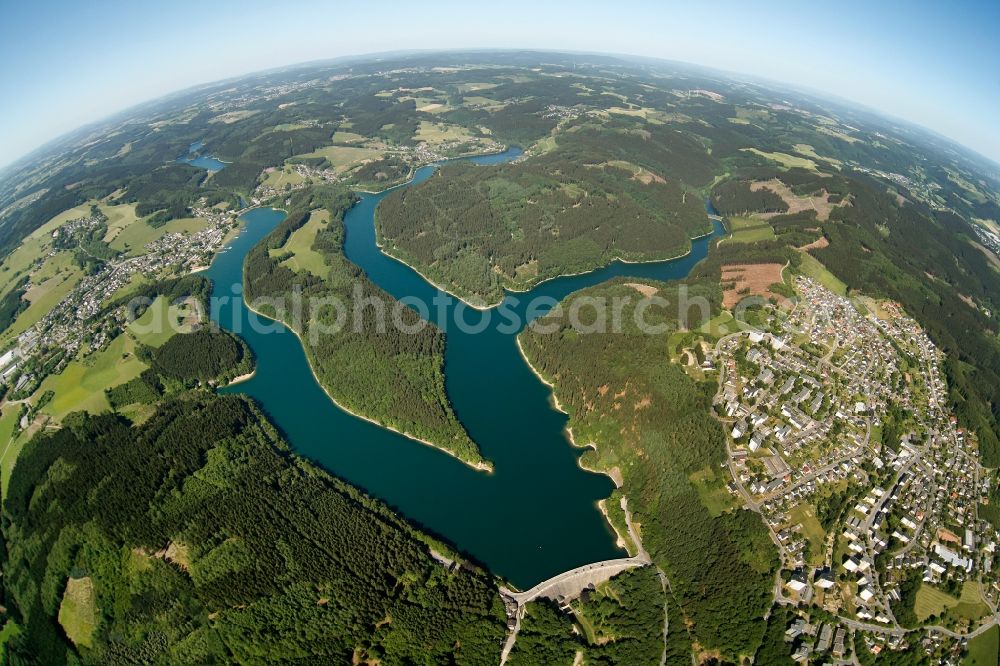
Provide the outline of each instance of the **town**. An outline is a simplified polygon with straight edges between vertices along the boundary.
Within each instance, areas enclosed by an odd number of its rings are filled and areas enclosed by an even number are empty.
[[[892,302],[845,298],[806,277],[797,277],[794,285],[799,298],[789,309],[773,308],[765,330],[749,329],[719,339],[714,358],[720,369],[716,411],[729,433],[730,490],[765,519],[783,565],[775,585],[776,602],[794,610],[797,618],[786,634],[790,654],[800,662],[831,659],[847,662],[861,640],[870,652],[913,646],[906,642],[918,633],[926,651],[944,663],[956,662],[964,642],[1000,622],[997,610],[1000,582],[993,568],[997,530],[977,514],[989,488],[973,438],[960,428],[946,406],[941,354],[913,319]]]

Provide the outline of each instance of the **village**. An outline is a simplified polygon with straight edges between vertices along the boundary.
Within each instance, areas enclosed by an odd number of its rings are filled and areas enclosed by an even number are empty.
[[[183,274],[203,269],[223,246],[229,236],[238,226],[237,213],[203,206],[192,208],[192,215],[205,222],[205,228],[189,233],[168,232],[148,243],[140,256],[123,255],[107,260],[94,274],[85,276],[58,304],[34,325],[19,335],[14,346],[0,358],[0,378],[11,383],[10,391],[13,396],[24,397],[34,391],[46,375],[57,373],[84,348],[90,353],[104,349],[127,322],[130,313],[126,303],[118,303],[115,297],[127,289],[138,276],[159,277]],[[43,364],[44,371],[19,371],[35,353],[54,349],[60,350],[57,363]],[[66,234],[73,230],[93,225],[93,219],[70,220],[53,234]]]
[[[716,409],[728,432],[730,491],[762,516],[780,553],[782,568],[775,585],[776,602],[794,610],[796,619],[786,634],[790,654],[799,662],[833,659],[851,663],[852,646],[862,640],[871,652],[904,647],[915,631],[923,632],[923,648],[944,663],[955,660],[965,642],[999,622],[1000,581],[994,571],[996,529],[978,516],[978,508],[989,490],[974,439],[961,429],[947,407],[942,355],[912,318],[891,302],[850,300],[806,277],[797,277],[794,285],[799,298],[788,312],[775,308],[766,328],[742,331],[719,339],[714,358],[720,369]]]

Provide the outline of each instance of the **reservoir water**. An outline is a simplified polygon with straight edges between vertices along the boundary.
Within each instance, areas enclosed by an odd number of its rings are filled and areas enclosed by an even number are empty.
[[[497,326],[502,320],[443,294],[409,267],[383,254],[375,243],[374,210],[386,193],[366,195],[346,214],[346,256],[395,298],[421,299],[435,316],[443,312],[452,322],[458,313],[469,325],[484,324],[480,333],[466,333],[453,326],[447,327],[446,388],[459,419],[495,469],[493,474],[476,471],[450,456],[344,412],[330,401],[312,375],[299,339],[277,323],[269,334],[250,326],[250,317],[267,322],[247,309],[240,298],[212,315],[223,328],[240,332],[258,359],[255,376],[221,391],[244,393],[255,399],[282,430],[296,451],[389,504],[410,520],[441,537],[523,589],[558,573],[588,562],[624,556],[596,504],[614,488],[609,478],[583,470],[577,465],[581,450],[571,446],[565,434],[566,416],[553,408],[550,389],[535,376],[518,352],[515,335]],[[674,260],[641,264],[615,263],[590,273],[543,282],[528,293],[508,294],[505,305],[525,319],[527,299],[546,295],[554,302],[575,291],[621,275],[663,280],[682,278],[706,255],[710,237],[693,240],[691,253]],[[262,207],[244,214],[245,229],[204,275],[213,281],[215,297],[241,293],[243,264],[246,253],[285,217],[282,211]],[[521,153],[514,148],[506,153],[469,159],[485,165],[507,161]],[[427,180],[435,167],[419,168],[411,184]],[[447,299],[444,309],[429,305],[435,297]],[[715,223],[713,235],[721,233],[721,226]]]
[[[187,154],[177,158],[176,162],[187,164],[213,172],[219,171],[226,167],[226,163],[210,155],[205,155],[200,152],[204,145],[202,141],[190,144]]]

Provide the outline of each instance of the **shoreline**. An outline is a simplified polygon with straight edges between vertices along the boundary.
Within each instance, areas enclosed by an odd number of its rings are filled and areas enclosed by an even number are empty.
[[[454,452],[430,441],[400,430],[390,425],[379,422],[372,418],[356,412],[339,402],[322,382],[316,373],[301,334],[281,320],[274,319],[255,309],[247,302],[244,294],[243,300],[245,307],[256,315],[278,323],[284,328],[295,335],[305,354],[308,367],[314,379],[333,404],[338,408],[356,418],[361,419],[379,427],[389,430],[409,439],[449,455],[472,469],[490,474],[494,473],[493,463],[480,456],[480,461],[476,462],[467,461]]]
[[[547,380],[531,363],[523,349],[518,334],[515,338],[519,352],[526,365],[537,378],[550,389],[554,409],[569,417],[570,415],[557,398],[555,384]],[[610,470],[603,470],[590,467],[583,463],[582,454],[576,458],[578,466],[585,471],[606,476],[611,480],[617,490],[624,487]],[[574,449],[592,450],[597,451],[597,446],[593,442],[582,444],[577,442],[571,426],[567,425],[564,430],[570,443]]]
[[[249,372],[239,376],[235,377],[226,384],[225,383],[225,387],[228,387],[248,381],[253,378],[256,374],[256,364],[255,362],[254,369]]]
[[[501,287],[504,293],[503,299],[485,306],[481,306],[470,302],[464,297],[444,287],[426,275],[419,269],[392,252],[392,248],[386,246],[379,234],[376,215],[374,220],[375,224],[376,245],[384,255],[410,268],[429,284],[440,291],[474,309],[484,312],[499,307],[509,295],[528,293],[545,283],[558,279],[586,275],[609,267],[616,263],[631,265],[651,264],[675,261],[691,254],[693,250],[693,245],[680,254],[664,258],[629,260],[616,257],[605,263],[590,269],[569,273],[563,273],[540,280],[522,289],[510,287]],[[713,229],[707,233],[690,238],[690,242],[711,236],[716,233],[713,224]]]

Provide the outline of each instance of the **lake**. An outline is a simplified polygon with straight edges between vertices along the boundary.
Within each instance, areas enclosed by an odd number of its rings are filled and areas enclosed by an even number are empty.
[[[213,172],[219,171],[225,168],[225,163],[210,155],[205,155],[200,152],[204,145],[202,141],[198,141],[189,146],[188,153],[177,158],[176,162],[187,164]]]
[[[444,308],[428,307],[435,316],[452,320],[460,314],[468,325],[480,325],[481,333],[464,332],[453,326],[447,327],[446,388],[457,415],[495,470],[492,474],[476,471],[450,456],[347,413],[335,406],[315,381],[298,338],[280,324],[269,334],[250,326],[251,313],[239,298],[212,316],[223,328],[239,331],[256,355],[257,367],[253,379],[219,391],[244,393],[257,401],[300,454],[391,505],[412,522],[447,541],[522,589],[575,566],[625,555],[596,505],[614,488],[608,477],[584,471],[577,463],[582,450],[571,446],[565,433],[566,416],[553,408],[551,391],[533,373],[518,352],[515,333],[505,328],[494,312],[476,310],[441,292],[410,268],[382,253],[375,242],[374,214],[386,192],[366,195],[345,215],[345,255],[394,298],[419,299],[429,305],[435,297],[447,299]],[[693,240],[691,253],[675,260],[638,264],[616,263],[589,273],[546,281],[527,293],[507,294],[504,306],[525,320],[527,299],[545,295],[555,302],[575,291],[617,276],[664,280],[683,278],[706,254],[711,236]],[[245,228],[205,274],[214,284],[214,297],[242,293],[242,267],[246,253],[285,217],[282,211],[262,207],[244,214]],[[508,161],[521,153],[513,148],[505,153],[468,159],[484,166]],[[436,167],[418,169],[411,184],[426,181]],[[721,225],[714,224],[713,236],[722,232]]]

